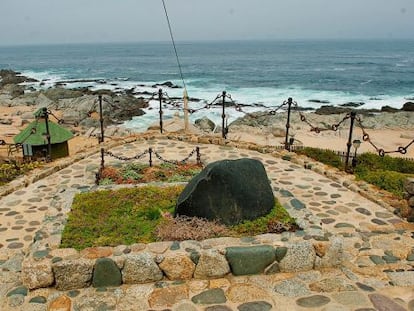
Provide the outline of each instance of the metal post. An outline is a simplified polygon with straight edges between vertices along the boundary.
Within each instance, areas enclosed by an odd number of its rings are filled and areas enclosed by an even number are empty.
[[[226,138],[227,131],[225,123],[225,105],[226,91],[223,91],[222,96],[222,138]]]
[[[152,152],[153,152],[152,148],[149,148],[149,164],[151,168],[152,166]]]
[[[162,135],[163,131],[163,121],[162,117],[163,113],[162,108],[162,89],[159,89],[158,96],[159,94],[159,112],[160,122],[159,120],[160,128],[160,132]]]
[[[103,143],[104,141],[104,136],[103,117],[102,100],[102,95],[99,95],[99,104],[100,120],[100,124],[101,134],[99,139],[99,143]]]
[[[288,106],[288,111],[286,127],[285,145],[285,149],[289,151],[290,151],[290,146],[288,136],[289,136],[290,120],[290,115],[292,102],[292,98],[290,97],[289,97],[287,102]]]
[[[201,159],[200,148],[198,147],[196,147],[196,157],[197,165],[201,165]]]
[[[46,135],[48,147],[48,152],[47,156],[46,161],[49,162],[52,160],[51,151],[51,139],[49,126],[48,121],[48,112],[46,107],[43,108],[44,120],[45,118]]]
[[[354,111],[352,112],[351,113],[351,121],[350,125],[349,136],[347,144],[347,150],[345,164],[345,171],[348,171],[349,166],[349,162],[350,152],[352,144],[352,137],[353,131],[354,121],[356,117],[356,112]]]
[[[104,148],[102,148],[100,149],[101,153],[101,160],[100,171],[104,170],[105,163],[104,159],[104,155],[105,153]]]

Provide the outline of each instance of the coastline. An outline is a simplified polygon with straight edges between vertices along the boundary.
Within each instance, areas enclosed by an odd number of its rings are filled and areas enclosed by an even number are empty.
[[[65,121],[64,125],[74,133],[74,138],[69,141],[69,154],[73,155],[98,144],[97,137],[100,133],[97,100],[98,95],[103,96],[103,106],[105,130],[105,136],[114,138],[127,136],[137,131],[125,127],[125,123],[133,117],[137,118],[148,113],[153,116],[152,123],[146,126],[159,132],[158,110],[143,97],[135,94],[129,90],[119,90],[115,92],[104,89],[97,90],[83,89],[70,89],[60,85],[40,91],[33,90],[28,82],[34,80],[12,72],[4,71],[0,84],[0,139],[13,144],[13,136],[17,135],[27,124],[34,120],[33,113],[41,107],[48,107],[57,118]],[[311,112],[292,111],[290,120],[289,137],[294,139],[294,145],[314,147],[342,152],[346,150],[349,133],[349,122],[346,118],[347,112],[354,110],[358,112],[359,123],[355,125],[352,139],[359,139],[362,143],[357,152],[371,152],[376,153],[381,149],[391,156],[414,158],[414,144],[409,145],[414,138],[414,103],[407,101],[405,111],[389,107],[382,112],[378,110],[365,110],[360,107],[333,107],[333,111],[328,110],[329,114],[322,114],[317,111]],[[257,112],[246,114],[229,124],[228,140],[256,143],[260,145],[279,146],[284,144],[286,127],[286,112],[273,114],[265,107],[256,106]],[[176,111],[173,118],[164,118],[164,132],[179,132],[184,130],[183,112]],[[221,137],[221,121],[209,127],[192,124],[189,131],[197,135],[212,134],[215,128],[215,136]],[[323,129],[339,123],[341,124],[337,131],[328,130],[317,133],[312,126]],[[175,84],[167,83],[152,86],[156,88],[161,86],[172,89],[176,88]],[[371,143],[363,140],[364,131],[370,134]],[[2,145],[0,156],[7,157],[6,147]],[[406,154],[396,152],[399,148],[408,146]],[[364,126],[363,132],[360,125]]]

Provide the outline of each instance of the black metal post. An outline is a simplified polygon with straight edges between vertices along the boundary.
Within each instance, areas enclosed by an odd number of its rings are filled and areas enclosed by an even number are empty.
[[[49,162],[52,160],[51,151],[51,139],[49,126],[48,121],[49,120],[48,115],[48,111],[46,107],[43,108],[43,113],[45,121],[46,135],[48,148],[47,150],[47,154],[46,161]]]
[[[159,94],[158,92],[159,98],[159,109],[160,125],[160,132],[162,135],[163,131],[163,121],[162,117],[163,113],[162,108],[162,89],[159,89]]]
[[[105,153],[104,148],[102,148],[100,149],[101,153],[101,158],[100,171],[104,170],[105,164],[104,155]]]
[[[200,148],[198,147],[196,147],[196,157],[197,165],[201,165],[201,159]]]
[[[351,113],[351,121],[350,125],[349,136],[347,144],[347,150],[345,162],[345,171],[348,171],[349,166],[349,162],[350,152],[352,144],[352,137],[353,131],[354,121],[356,117],[356,112],[354,111],[352,112]]]
[[[285,149],[289,151],[290,151],[290,145],[288,137],[289,136],[290,120],[291,107],[292,103],[292,99],[293,98],[289,97],[287,102],[288,106],[288,111],[286,127],[285,145]]]
[[[152,152],[153,152],[152,148],[149,148],[149,164],[151,168],[152,166]]]
[[[222,96],[222,138],[226,138],[227,131],[225,123],[225,105],[226,91],[223,91]]]
[[[103,143],[104,141],[104,132],[103,121],[104,123],[103,117],[102,100],[102,95],[99,95],[99,104],[100,122],[100,127],[101,131],[99,139],[99,143]]]

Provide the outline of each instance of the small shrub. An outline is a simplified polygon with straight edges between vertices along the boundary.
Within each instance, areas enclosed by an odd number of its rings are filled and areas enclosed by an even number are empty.
[[[3,185],[11,181],[20,176],[25,174],[30,171],[34,169],[42,166],[42,163],[37,161],[33,161],[35,162],[23,163],[21,164],[16,162],[12,163],[4,163],[0,164],[0,185]]]
[[[228,235],[229,231],[224,225],[220,224],[216,221],[209,221],[205,219],[196,217],[181,216],[171,219],[167,218],[157,226],[155,234],[159,240],[179,241],[188,240],[200,240]]]
[[[401,173],[392,171],[376,170],[373,171],[364,169],[365,170],[360,170],[355,173],[358,178],[376,186],[381,189],[388,191],[400,198],[404,198],[404,181],[406,180],[407,176]]]

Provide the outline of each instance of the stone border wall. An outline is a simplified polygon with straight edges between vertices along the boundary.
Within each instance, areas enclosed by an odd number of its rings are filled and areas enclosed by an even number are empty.
[[[87,248],[79,252],[74,249],[46,249],[35,251],[24,259],[22,267],[22,282],[28,289],[44,288],[54,286],[59,290],[67,290],[83,288],[91,286],[96,287],[118,286],[122,284],[138,284],[154,282],[165,280],[176,281],[194,279],[205,279],[220,278],[230,274],[236,275],[269,274],[303,271],[341,266],[343,256],[343,239],[335,237],[328,241],[306,241],[302,240],[284,242],[279,239],[281,235],[273,234],[268,234],[250,238],[220,238],[205,240],[201,242],[194,241],[174,242],[159,242],[147,244],[136,244],[129,246]]]

